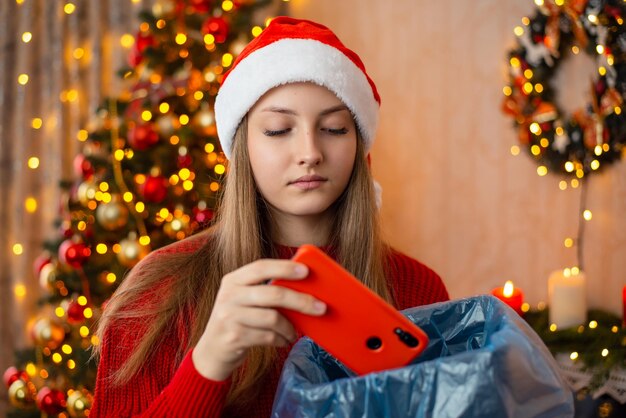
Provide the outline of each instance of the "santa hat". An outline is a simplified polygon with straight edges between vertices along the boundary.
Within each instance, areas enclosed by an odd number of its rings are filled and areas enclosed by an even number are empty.
[[[333,32],[323,25],[310,21],[285,17],[276,17],[260,35],[249,43],[240,54],[224,77],[215,102],[215,117],[219,139],[226,157],[230,159],[233,139],[238,126],[245,115],[266,92],[275,87],[289,83],[302,82],[312,82],[329,89],[347,106],[353,115],[364,142],[366,153],[370,150],[374,140],[378,119],[380,100],[375,84],[367,74],[363,63],[356,53],[345,47]]]

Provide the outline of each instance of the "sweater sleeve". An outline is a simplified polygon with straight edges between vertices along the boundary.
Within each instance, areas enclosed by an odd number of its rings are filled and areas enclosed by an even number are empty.
[[[429,304],[449,300],[449,295],[444,283],[439,275],[427,266],[412,258],[402,253],[395,250],[391,250],[388,266],[389,269],[391,289],[397,308],[401,310],[417,306]]]
[[[130,381],[122,385],[113,385],[107,377],[129,356],[132,348],[123,338],[124,331],[107,333],[104,338],[96,382],[94,402],[90,417],[97,418],[156,417],[198,417],[213,418],[221,415],[230,386],[230,380],[222,381],[215,381],[202,377],[194,366],[190,350],[177,368],[171,365],[175,356],[175,348],[170,344],[162,344],[143,371],[132,377]]]

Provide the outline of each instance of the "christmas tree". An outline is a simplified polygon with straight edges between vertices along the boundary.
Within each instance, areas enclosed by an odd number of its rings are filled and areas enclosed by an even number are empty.
[[[97,365],[91,357],[91,346],[100,343],[92,331],[103,306],[129,270],[151,251],[192,234],[210,223],[220,193],[221,179],[227,168],[227,162],[219,148],[213,116],[213,104],[224,73],[242,49],[268,22],[264,13],[283,13],[281,0],[261,0],[217,1],[209,0],[162,0],[140,15],[141,23],[129,56],[129,66],[119,72],[128,87],[119,97],[105,99],[89,126],[79,134],[83,151],[73,160],[76,178],[62,182],[64,194],[58,221],[59,235],[45,243],[45,250],[35,263],[34,270],[45,290],[40,315],[28,326],[34,347],[16,354],[16,364],[4,372],[4,380],[13,409],[9,417],[43,416],[84,417],[89,415]]]

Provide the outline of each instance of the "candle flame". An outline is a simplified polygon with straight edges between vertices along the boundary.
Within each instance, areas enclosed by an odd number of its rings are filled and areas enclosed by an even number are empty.
[[[508,298],[512,296],[514,292],[514,287],[513,282],[509,280],[510,281],[506,281],[506,282],[503,289],[503,295]]]

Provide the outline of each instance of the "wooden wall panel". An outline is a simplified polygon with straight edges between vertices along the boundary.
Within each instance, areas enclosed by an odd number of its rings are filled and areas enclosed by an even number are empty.
[[[373,153],[373,171],[384,188],[382,213],[386,235],[393,245],[428,264],[442,275],[453,297],[462,297],[486,292],[510,279],[524,290],[527,300],[533,304],[547,299],[547,279],[550,271],[576,265],[576,250],[564,248],[563,239],[576,236],[580,189],[558,190],[559,176],[538,177],[534,163],[525,155],[513,157],[508,149],[516,143],[516,134],[509,120],[499,111],[506,74],[506,52],[514,43],[513,29],[534,7],[532,0],[478,0],[469,2],[451,1],[395,0],[391,2],[375,0],[291,0],[291,15],[319,21],[333,28],[347,45],[357,51],[364,61],[382,96],[381,123]],[[587,272],[589,305],[621,312],[621,289],[626,283],[626,162],[622,161],[589,181],[589,207],[594,212],[594,219],[586,225],[585,262]],[[560,88],[559,103],[583,105],[589,80],[589,63],[582,57],[565,60],[556,80]]]

